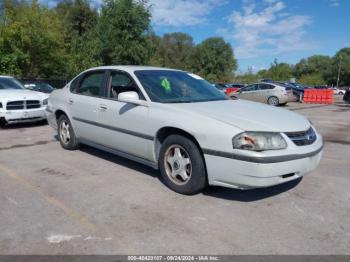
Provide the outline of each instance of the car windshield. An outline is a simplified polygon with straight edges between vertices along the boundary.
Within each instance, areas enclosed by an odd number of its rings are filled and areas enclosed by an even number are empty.
[[[13,78],[0,78],[0,90],[9,89],[24,89],[24,86],[17,80]]]
[[[26,84],[28,85],[28,89],[33,89],[31,90],[39,91],[47,93],[51,93],[54,89],[50,84],[44,83],[29,83],[31,84]]]
[[[208,82],[196,75],[182,71],[162,70],[139,70],[134,72],[152,101],[163,103],[182,103],[201,102],[223,100],[227,100],[228,98],[216,88]]]

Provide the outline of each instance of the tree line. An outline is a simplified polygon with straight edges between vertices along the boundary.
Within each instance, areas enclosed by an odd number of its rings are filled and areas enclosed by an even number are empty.
[[[301,59],[297,64],[293,65],[285,63],[278,63],[277,59],[272,63],[269,69],[263,69],[255,73],[250,69],[247,73],[235,77],[235,81],[247,83],[254,82],[263,79],[267,79],[285,81],[294,78],[299,82],[305,85],[313,86],[316,85],[322,85],[337,86],[337,82],[339,86],[350,86],[350,48],[342,48],[333,57],[321,55],[315,55]],[[339,76],[339,82],[338,79],[338,74]]]
[[[210,37],[200,43],[196,44],[190,35],[180,32],[171,33],[160,36],[156,35],[151,26],[151,15],[150,6],[147,0],[104,0],[99,10],[91,7],[88,0],[61,0],[55,8],[49,8],[41,4],[36,0],[2,0],[0,4],[0,73],[25,78],[69,79],[87,68],[103,65],[149,65],[181,69],[193,72],[212,82],[239,82],[248,83],[264,78],[275,80],[287,80],[292,77],[296,77],[300,82],[311,85],[336,84],[338,71],[340,65],[340,85],[350,85],[350,48],[343,48],[333,57],[316,55],[302,60],[294,66],[274,60],[269,69],[254,73],[250,70],[244,74],[235,76],[234,72],[237,68],[237,61],[234,56],[233,48],[222,37]]]
[[[25,78],[67,79],[88,68],[103,65],[149,65],[175,68],[192,71],[211,81],[231,81],[237,66],[232,47],[220,37],[209,38],[196,45],[191,36],[182,32],[167,34],[161,37],[156,35],[152,29],[150,7],[147,1],[119,0],[104,0],[99,11],[91,7],[88,0],[63,0],[53,9],[39,4],[38,0],[4,0],[0,20],[0,73],[13,75]]]

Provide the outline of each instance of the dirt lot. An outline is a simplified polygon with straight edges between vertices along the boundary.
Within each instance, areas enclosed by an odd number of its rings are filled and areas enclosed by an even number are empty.
[[[318,169],[301,180],[270,188],[247,191],[209,187],[204,193],[193,196],[182,196],[171,191],[158,180],[158,172],[145,166],[87,147],[72,152],[63,150],[55,138],[55,132],[48,125],[16,125],[0,130],[0,254],[205,254],[350,254],[350,109],[339,100],[333,105],[309,105],[294,103],[285,108],[308,116],[324,137],[326,142],[323,158]]]

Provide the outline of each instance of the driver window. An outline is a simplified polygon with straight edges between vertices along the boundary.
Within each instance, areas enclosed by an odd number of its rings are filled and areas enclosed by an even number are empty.
[[[109,97],[113,99],[117,99],[119,94],[119,93],[132,91],[137,92],[140,98],[140,99],[144,99],[143,95],[142,94],[134,82],[131,77],[130,78],[127,74],[120,72],[112,72],[110,77],[109,92]]]

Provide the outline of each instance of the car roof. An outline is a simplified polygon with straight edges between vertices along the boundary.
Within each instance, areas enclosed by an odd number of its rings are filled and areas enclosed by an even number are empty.
[[[86,71],[86,72],[92,70],[121,70],[129,72],[132,72],[140,70],[161,70],[180,71],[184,71],[182,70],[175,69],[160,67],[145,66],[131,65],[112,65],[110,66],[103,66],[91,68],[87,70]]]

